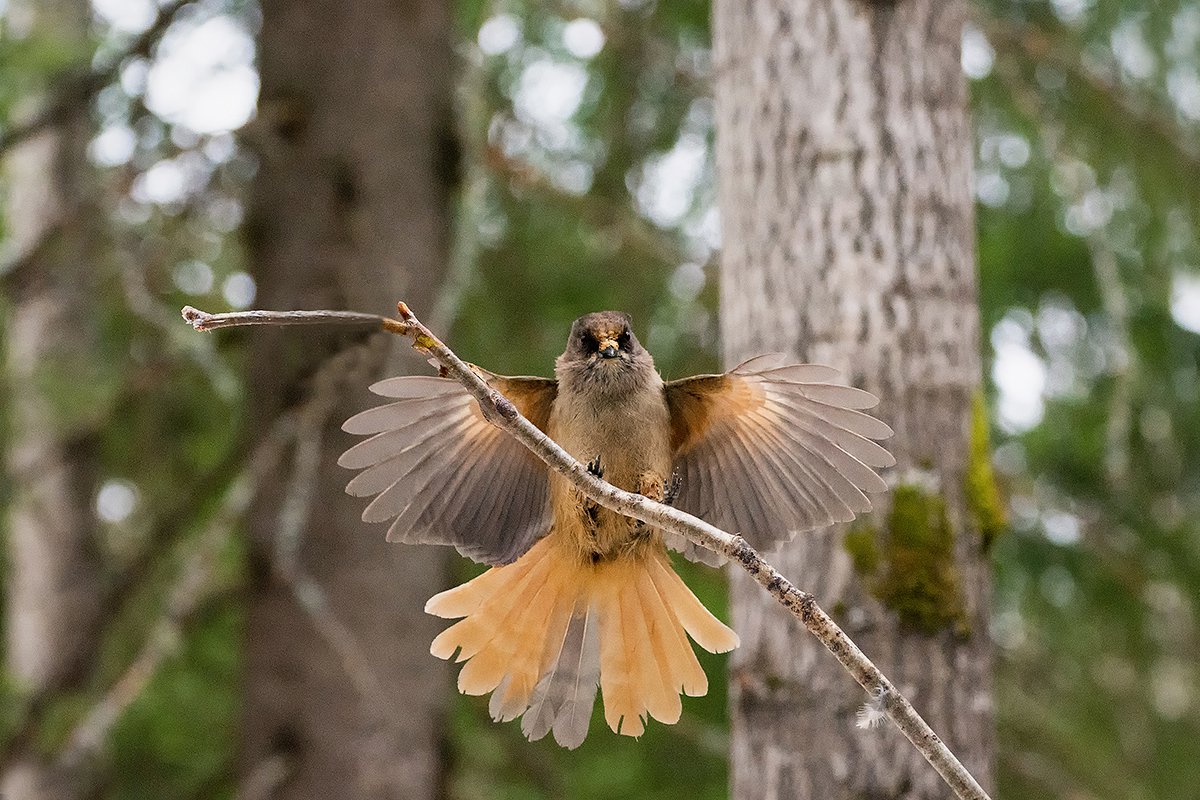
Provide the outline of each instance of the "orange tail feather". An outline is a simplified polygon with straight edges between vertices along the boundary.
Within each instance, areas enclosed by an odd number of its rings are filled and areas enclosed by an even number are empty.
[[[709,613],[673,571],[665,550],[647,550],[638,555],[597,564],[578,557],[549,535],[512,564],[491,569],[474,580],[431,598],[425,609],[434,615],[463,618],[437,636],[430,647],[435,656],[466,661],[459,675],[459,689],[468,694],[493,693],[490,708],[493,718],[508,721],[524,714],[522,729],[533,740],[552,732],[559,744],[574,748],[585,739],[598,687],[602,690],[606,721],[615,732],[639,737],[649,717],[672,725],[681,715],[680,692],[693,697],[707,692],[707,679],[686,636],[712,652],[724,652],[737,645],[737,635]]]

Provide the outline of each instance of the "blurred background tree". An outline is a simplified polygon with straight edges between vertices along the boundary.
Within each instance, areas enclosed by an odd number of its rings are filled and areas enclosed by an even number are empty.
[[[0,148],[5,196],[0,254],[6,472],[1,485],[6,643],[0,722],[5,790],[18,797],[17,763],[67,776],[68,795],[122,798],[264,797],[295,775],[294,740],[246,770],[237,764],[249,596],[260,574],[243,536],[248,500],[286,464],[302,413],[269,423],[248,405],[265,368],[250,360],[261,332],[200,337],[177,319],[185,302],[216,311],[269,302],[268,281],[252,264],[251,187],[267,166],[254,142],[258,93],[264,11],[246,0],[97,0],[74,9],[79,26],[45,24],[42,11],[71,3],[0,2]],[[1006,506],[994,508],[995,599],[990,633],[997,647],[998,797],[1161,798],[1192,797],[1200,768],[1200,412],[1200,249],[1196,237],[1200,150],[1200,3],[1115,0],[975,1],[961,44],[972,95],[984,374],[995,465]],[[548,374],[571,319],[588,309],[625,308],[668,377],[718,367],[716,272],[720,243],[713,177],[712,55],[708,4],[668,0],[460,0],[451,6],[453,61],[417,64],[454,80],[457,145],[441,155],[453,187],[454,225],[444,287],[414,286],[431,306],[422,316],[449,336],[461,355],[500,371]],[[523,741],[516,725],[492,725],[478,699],[452,699],[438,778],[447,797],[726,797],[728,724],[720,678],[708,697],[688,702],[679,726],[652,726],[639,743],[600,733],[574,754]],[[96,650],[46,691],[22,667],[14,622],[24,590],[19,524],[31,490],[54,498],[51,465],[17,468],[30,438],[59,456],[85,498],[95,563],[74,581],[40,588],[47,603],[98,578],[97,622],[78,632]],[[30,292],[85,293],[53,330],[70,334],[31,364],[20,359]],[[374,62],[394,52],[318,22],[300,54]],[[308,409],[324,350],[287,368],[310,373],[279,405]],[[416,209],[398,208],[390,221],[372,222],[355,234],[383,240],[414,227]],[[30,175],[29,152],[57,148],[73,168]],[[21,215],[12,202],[30,191],[75,213]],[[720,608],[722,575],[692,568],[687,579]],[[332,299],[386,305],[394,288],[370,285]],[[358,523],[321,536],[377,541],[383,533]],[[397,570],[414,550],[379,548]],[[399,676],[381,673],[384,692],[399,693]],[[380,115],[428,114],[378,103]],[[421,664],[420,651],[382,656]],[[709,676],[720,676],[722,659],[708,659]]]
[[[251,780],[263,764],[283,763],[288,773],[271,797],[320,799],[351,792],[355,797],[432,799],[439,794],[444,716],[451,689],[447,668],[424,657],[440,626],[422,610],[426,599],[446,587],[446,551],[423,546],[398,559],[382,535],[346,535],[361,529],[362,502],[345,494],[346,474],[335,462],[352,438],[340,432],[341,422],[368,403],[367,385],[418,363],[397,357],[400,343],[384,335],[357,345],[339,330],[273,331],[247,338],[247,434],[268,429],[281,414],[297,415],[295,442],[285,466],[265,478],[249,510],[248,607],[239,771],[242,781]],[[256,302],[272,308],[347,307],[389,314],[398,296],[426,308],[442,286],[449,252],[453,146],[450,8],[440,0],[419,3],[265,0],[258,37],[259,96],[257,117],[240,132],[256,163],[241,233],[257,289]]]

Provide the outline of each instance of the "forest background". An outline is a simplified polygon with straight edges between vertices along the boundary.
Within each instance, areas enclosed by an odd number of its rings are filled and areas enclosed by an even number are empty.
[[[243,1],[9,0],[0,5],[0,152],[4,162],[0,271],[6,470],[1,480],[6,646],[0,729],[5,771],[27,760],[71,763],[73,796],[127,798],[253,797],[237,753],[246,673],[247,605],[258,561],[242,529],[259,462],[273,458],[262,405],[263,333],[197,336],[177,318],[184,303],[215,311],[264,305],[259,228],[267,198],[251,187],[301,120],[280,94],[259,98],[263,8]],[[1200,412],[1200,208],[1200,3],[1115,0],[975,1],[963,37],[962,66],[971,88],[986,419],[1005,510],[994,544],[995,711],[999,729],[996,797],[1188,798],[1200,776]],[[448,204],[444,270],[407,288],[419,313],[467,359],[508,374],[547,374],[573,317],[596,308],[626,309],[667,378],[719,368],[719,223],[715,207],[711,32],[708,4],[666,0],[460,1],[446,5],[446,53],[414,68],[439,72],[422,112]],[[489,723],[485,703],[451,693],[432,702],[438,783],[447,797],[725,797],[729,732],[722,660],[706,659],[712,692],[687,704],[679,726],[652,726],[639,743],[599,734],[576,754],[524,742],[516,726]],[[21,655],[21,620],[36,614],[9,549],[33,491],[76,497],[59,526],[91,535],[97,586],[84,639],[61,668]],[[722,609],[722,575],[695,567],[686,576],[708,602]],[[278,368],[318,383],[317,361],[291,353]],[[285,758],[248,772],[266,785],[288,770]],[[396,265],[412,254],[404,236],[380,243]],[[49,166],[40,143],[51,130],[67,157]],[[366,45],[331,33],[329,42],[296,43],[295,49]],[[382,531],[355,524],[340,536],[382,539]],[[361,223],[403,229],[414,220],[396,215]],[[391,292],[363,275],[359,299]],[[428,658],[420,641],[397,664]],[[380,102],[396,124],[407,107]],[[287,403],[303,429],[307,405]],[[355,22],[370,30],[370,3]],[[344,348],[321,340],[320,357]],[[460,578],[471,567],[444,562]],[[400,561],[407,550],[378,549]]]

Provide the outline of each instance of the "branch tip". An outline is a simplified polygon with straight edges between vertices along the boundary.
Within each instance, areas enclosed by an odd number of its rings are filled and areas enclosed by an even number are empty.
[[[183,319],[197,331],[201,331],[205,330],[205,323],[211,315],[192,306],[188,305],[182,308],[181,312]]]

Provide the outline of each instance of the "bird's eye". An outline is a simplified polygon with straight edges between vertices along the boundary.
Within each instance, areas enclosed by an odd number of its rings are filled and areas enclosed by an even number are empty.
[[[629,350],[631,345],[631,333],[627,330],[620,334],[617,341],[620,348],[624,350]]]
[[[597,343],[588,333],[584,333],[579,336],[580,347],[586,352],[591,352],[597,350]]]

